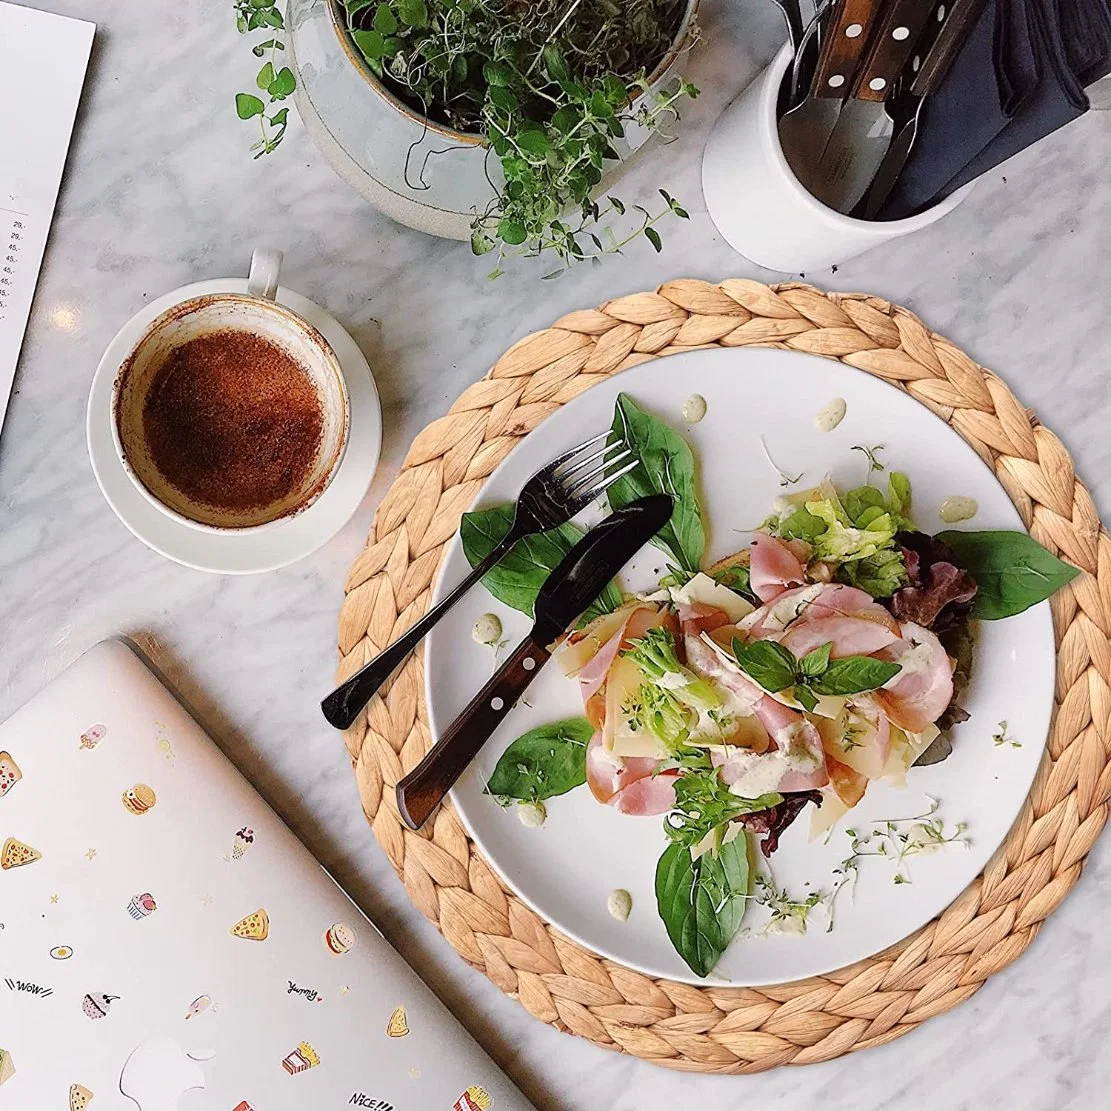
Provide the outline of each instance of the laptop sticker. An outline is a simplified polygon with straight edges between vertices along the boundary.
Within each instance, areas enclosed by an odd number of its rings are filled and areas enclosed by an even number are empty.
[[[254,842],[254,831],[249,827],[243,827],[235,833],[230,855],[223,858],[227,862],[240,861]]]
[[[32,863],[42,859],[42,853],[27,844],[12,837],[8,837],[0,848],[0,869],[7,870]]]
[[[79,748],[82,750],[92,750],[97,747],[107,734],[107,730],[105,725],[99,723],[90,726],[80,737]]]
[[[66,960],[73,956],[73,949],[65,945],[61,945],[55,947],[50,950],[49,955],[56,960]]]
[[[493,1105],[493,1100],[485,1089],[477,1085],[472,1085],[465,1090],[453,1106],[452,1111],[488,1111]]]
[[[315,1049],[306,1041],[301,1041],[296,1048],[281,1061],[282,1066],[291,1076],[320,1065],[320,1059]]]
[[[234,936],[250,940],[265,941],[269,934],[269,919],[265,908],[259,908],[258,910],[244,917],[229,930]]]
[[[146,784],[138,783],[123,793],[122,797],[123,805],[128,812],[135,815],[144,815],[155,806],[157,800],[154,790]]]
[[[332,925],[323,936],[323,942],[328,951],[334,955],[340,956],[346,953],[358,943],[358,937],[356,931],[348,924],[341,922]]]
[[[405,1007],[399,1006],[394,1009],[389,1019],[386,1030],[387,1035],[391,1037],[398,1038],[406,1036],[409,1032]]]
[[[133,919],[140,920],[152,914],[157,908],[157,903],[149,892],[133,895],[128,905],[128,912]]]
[[[14,759],[8,751],[0,751],[0,798],[4,795],[22,778],[22,774]]]
[[[0,1047],[0,1087],[14,1075],[16,1070],[9,1052]]]
[[[70,1085],[69,1092],[69,1105],[70,1111],[83,1111],[89,1103],[93,1100],[94,1096],[93,1092],[83,1085],[76,1083]]]
[[[82,1005],[83,1012],[91,1019],[102,1019],[107,1016],[112,1003],[121,997],[98,992],[96,993],[87,993],[84,997]]]
[[[212,1005],[212,1000],[210,996],[206,994],[202,994],[192,1001],[184,1017],[188,1020],[200,1014],[209,1009]]]

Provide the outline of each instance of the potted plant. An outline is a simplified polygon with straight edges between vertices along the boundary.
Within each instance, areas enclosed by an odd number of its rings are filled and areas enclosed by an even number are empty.
[[[287,42],[275,0],[237,0],[241,29],[257,32],[254,51],[263,61],[257,80],[260,94],[236,105],[244,119],[258,117],[263,130],[255,153],[266,153],[279,143],[285,119],[280,101],[292,92],[309,133],[340,174],[395,220],[434,234],[470,240],[476,253],[496,252],[495,276],[506,256],[551,252],[563,265],[616,250],[637,235],[661,249],[656,223],[667,214],[687,215],[665,191],[659,210],[627,213],[619,200],[603,195],[629,159],[660,127],[676,119],[678,100],[697,91],[674,71],[694,37],[696,0],[289,0]]]

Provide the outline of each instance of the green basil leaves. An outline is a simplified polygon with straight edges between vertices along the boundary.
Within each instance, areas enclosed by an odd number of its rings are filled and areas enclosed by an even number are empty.
[[[957,565],[972,574],[978,586],[971,616],[986,620],[999,620],[1015,615],[1046,599],[1079,574],[1079,569],[1059,560],[1024,532],[1015,531],[990,531],[970,532],[954,530],[939,533],[936,537],[953,551]]]
[[[695,974],[704,978],[710,973],[736,934],[744,915],[751,882],[748,836],[743,834],[714,852],[707,852],[694,861],[689,846],[674,842],[665,849],[657,865],[655,887],[658,911],[675,949]]]
[[[499,760],[487,784],[487,792],[496,796],[530,802],[536,802],[565,793],[586,782],[586,757],[587,747],[594,730],[585,718],[575,718],[545,725],[527,732],[509,745]]]

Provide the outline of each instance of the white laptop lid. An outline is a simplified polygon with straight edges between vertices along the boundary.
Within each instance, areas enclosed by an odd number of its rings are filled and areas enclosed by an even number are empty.
[[[51,1109],[134,1111],[272,1111],[356,1106],[381,1111],[526,1111],[532,1108],[130,649],[110,640],[91,650],[0,728],[0,1108]]]

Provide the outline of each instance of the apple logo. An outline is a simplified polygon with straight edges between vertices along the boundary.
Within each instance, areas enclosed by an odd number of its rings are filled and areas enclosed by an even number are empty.
[[[188,1053],[172,1038],[165,1036],[155,1036],[141,1043],[130,1054],[124,1064],[120,1079],[120,1091],[136,1104],[140,1111],[177,1111],[180,1098],[187,1090],[205,1088],[205,1076],[196,1061],[208,1059],[215,1055],[210,1051]]]

